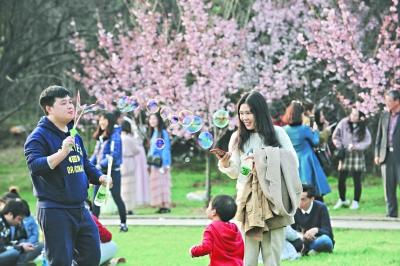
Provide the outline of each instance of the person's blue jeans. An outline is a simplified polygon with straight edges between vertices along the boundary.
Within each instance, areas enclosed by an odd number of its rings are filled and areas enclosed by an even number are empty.
[[[333,242],[331,238],[327,235],[321,235],[315,240],[311,243],[310,244],[309,248],[310,250],[314,250],[318,252],[332,252],[333,250]]]
[[[121,174],[119,170],[117,171],[112,170],[111,172],[111,176],[113,181],[113,186],[110,190],[115,203],[117,205],[121,223],[126,223],[126,208],[121,196]],[[94,200],[96,195],[99,188],[99,184],[94,186],[93,201],[92,214],[96,216],[98,219],[100,212],[100,207],[94,204]]]
[[[14,249],[9,249],[4,252],[0,253],[0,265],[16,265],[20,255],[18,250]]]
[[[28,253],[24,253],[20,255],[18,262],[19,263],[27,262],[32,261],[41,254],[42,251],[44,247],[44,242],[39,242],[35,243],[31,243],[34,244],[36,246],[34,250]]]

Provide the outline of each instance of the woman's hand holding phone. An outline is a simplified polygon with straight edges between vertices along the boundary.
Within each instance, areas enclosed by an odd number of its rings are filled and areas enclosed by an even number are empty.
[[[231,153],[230,152],[226,152],[222,150],[218,149],[214,149],[209,151],[215,154],[217,158],[224,167],[227,168],[229,167],[229,162],[231,157]]]

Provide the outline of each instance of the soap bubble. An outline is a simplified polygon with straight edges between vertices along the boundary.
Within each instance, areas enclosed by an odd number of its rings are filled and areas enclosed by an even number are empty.
[[[207,149],[211,147],[213,143],[213,135],[211,133],[207,132],[203,132],[199,134],[198,138],[198,142],[201,147],[205,149]]]
[[[224,110],[217,110],[213,115],[213,121],[214,125],[220,128],[222,128],[228,125],[230,117],[228,112]]]
[[[168,107],[163,107],[160,111],[160,116],[165,119],[169,118],[171,115],[171,109]]]
[[[202,122],[201,118],[200,118],[196,116],[193,117],[189,116],[190,117],[186,117],[183,122],[184,122],[184,124],[190,123],[189,122],[185,120],[190,120],[191,122],[192,123],[188,126],[183,126],[184,130],[185,130],[190,133],[195,133],[199,131],[202,127]]]
[[[124,97],[120,99],[117,105],[118,109],[122,112],[128,112],[133,111],[139,108],[139,102],[137,97],[135,96],[124,96]]]
[[[152,99],[148,101],[146,105],[146,108],[149,113],[156,113],[159,109],[159,104],[157,100],[153,99]]]
[[[83,112],[83,114],[86,114],[90,112],[94,112],[100,109],[105,110],[107,107],[107,103],[102,99],[98,99],[95,104],[79,106],[78,108],[78,112]]]
[[[171,115],[169,119],[170,123],[172,124],[176,124],[180,121],[179,120],[178,116],[174,115]]]
[[[155,141],[155,147],[160,150],[164,148],[165,146],[165,141],[161,138],[157,138]]]
[[[186,127],[190,126],[193,121],[193,117],[194,117],[192,112],[188,110],[182,110],[179,114],[178,116],[179,122],[182,126]]]

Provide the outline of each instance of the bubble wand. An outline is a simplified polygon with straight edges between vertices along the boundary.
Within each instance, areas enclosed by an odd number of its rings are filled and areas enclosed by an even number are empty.
[[[74,123],[73,127],[70,131],[70,135],[74,137],[78,134],[78,132],[76,128],[80,119],[82,115],[88,113],[92,111],[96,111],[99,109],[105,110],[107,107],[107,103],[102,99],[97,100],[95,104],[88,105],[86,104],[85,103],[82,107],[80,104],[80,93],[78,89],[77,99],[76,110],[74,118]],[[80,112],[79,117],[78,114],[79,110]],[[70,147],[72,148],[71,144]]]
[[[74,119],[74,123],[73,127],[70,131],[70,135],[74,137],[78,134],[78,131],[76,129],[77,122],[78,122],[80,118],[84,111],[85,110],[81,108],[80,103],[80,93],[78,89],[76,108]],[[80,109],[82,109],[82,111],[79,117],[77,121],[77,115]],[[71,144],[70,147],[72,146]]]
[[[106,182],[106,194],[105,203],[106,205],[108,200],[109,194],[111,175],[111,172],[112,168],[113,158],[112,156],[108,156],[108,166]]]
[[[109,193],[109,188],[111,173],[112,165],[113,161],[113,157],[108,155],[107,154],[108,163],[108,167],[106,181],[106,185],[100,185],[98,191],[94,200],[94,204],[98,206],[103,206],[101,205],[107,204]]]

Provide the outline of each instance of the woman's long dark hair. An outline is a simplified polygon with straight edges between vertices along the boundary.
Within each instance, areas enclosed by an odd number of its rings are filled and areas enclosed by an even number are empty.
[[[155,115],[158,121],[157,130],[160,138],[162,135],[162,130],[166,129],[164,122],[159,112],[157,112],[150,115]],[[152,136],[154,132],[154,128],[152,128],[149,124],[148,139],[148,145],[147,143],[148,149],[150,146],[150,141]]]
[[[254,131],[247,129],[244,124],[240,119],[240,115],[239,111],[242,104],[247,104],[250,108],[251,113],[254,115],[255,123],[255,127],[261,138],[266,146],[278,147],[279,143],[276,136],[275,130],[273,125],[265,98],[258,92],[254,91],[244,94],[237,104],[237,113],[239,117],[238,134],[235,143],[240,151],[244,152],[244,145],[249,139],[251,135]]]
[[[124,119],[121,123],[121,131],[123,131],[129,134],[133,133],[132,132],[131,125],[129,121],[125,120]]]
[[[93,137],[97,140],[99,140],[99,136],[103,136],[103,140],[110,138],[114,131],[114,126],[116,123],[116,119],[114,114],[110,112],[107,112],[99,116],[102,117],[103,117],[108,120],[108,125],[106,129],[107,130],[102,130],[99,124],[93,135]]]
[[[355,125],[358,129],[356,133],[357,138],[358,136],[358,141],[360,141],[364,139],[366,134],[366,124],[365,119],[366,117],[364,112],[358,111],[359,113],[359,119],[357,123],[354,123]],[[352,135],[354,130],[353,126],[353,122],[350,121],[350,119],[349,117],[348,124],[351,133]]]
[[[283,119],[285,123],[291,126],[297,126],[302,125],[303,119],[303,110],[304,110],[301,102],[292,101],[292,102],[286,109],[285,115],[284,115]]]

